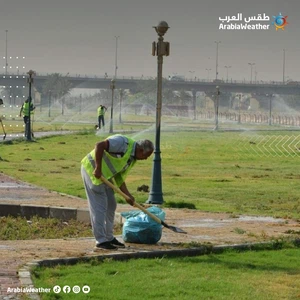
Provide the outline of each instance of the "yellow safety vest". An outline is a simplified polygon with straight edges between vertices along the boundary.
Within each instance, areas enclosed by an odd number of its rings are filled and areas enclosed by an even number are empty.
[[[24,102],[23,106],[22,107],[23,116],[29,116],[29,102]],[[31,102],[31,114],[35,113],[33,111],[33,105]]]
[[[22,110],[23,111],[23,115],[25,116],[29,116],[29,102],[24,102]]]
[[[106,151],[104,151],[102,161],[102,174],[106,179],[110,179],[114,178],[117,185],[120,187],[125,180],[129,170],[132,168],[136,161],[136,159],[131,156],[135,141],[127,137],[128,142],[128,146],[127,150],[122,157],[118,158],[111,155]],[[89,176],[91,180],[94,185],[99,185],[103,183],[100,179],[96,178],[93,174],[95,167],[95,148],[89,154],[82,159],[81,163]]]
[[[103,115],[104,116],[105,115],[105,111],[104,107],[98,107],[98,116],[102,116]]]

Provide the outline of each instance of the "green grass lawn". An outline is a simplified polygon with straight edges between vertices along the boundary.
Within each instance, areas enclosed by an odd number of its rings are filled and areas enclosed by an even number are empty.
[[[267,300],[299,299],[300,295],[300,268],[299,264],[300,248],[296,249],[284,249],[278,250],[242,252],[230,251],[218,255],[214,254],[195,257],[188,257],[145,259],[131,260],[124,262],[107,259],[101,262],[81,263],[74,266],[59,266],[52,268],[37,268],[34,272],[34,283],[36,287],[52,288],[56,285],[63,286],[68,285],[72,288],[75,284],[82,288],[87,284],[90,288],[89,294],[79,293],[75,295],[72,291],[68,294],[61,292],[57,294],[52,292],[48,294],[41,294],[42,299],[105,299],[109,300],[158,299],[172,299],[176,300],[205,299]]]
[[[0,240],[22,240],[45,239],[73,238],[86,237],[92,237],[92,229],[90,224],[85,223],[74,220],[69,220],[68,222],[64,222],[60,220],[52,218],[44,218],[33,216],[29,221],[25,218],[19,217],[15,218],[10,216],[8,217],[0,217]],[[119,226],[115,226],[115,231],[120,230]]]
[[[282,136],[296,135],[294,132],[258,132],[254,133],[224,132],[178,131],[166,126],[161,132],[161,145],[163,190],[165,203],[193,204],[196,209],[215,212],[229,212],[233,214],[248,214],[300,219],[300,194],[299,183],[300,173],[297,167],[299,158],[288,151],[283,156],[277,148],[271,156],[266,150],[256,147],[263,135],[273,135],[273,139]],[[133,260],[122,262],[107,260],[102,263],[80,264],[70,267],[63,266],[35,271],[34,283],[36,287],[52,287],[56,285],[88,285],[92,288],[90,294],[42,294],[43,299],[198,299],[296,299],[300,297],[300,285],[299,248],[274,251],[253,251],[241,253],[234,252],[190,258],[167,258],[151,260]],[[85,194],[80,175],[80,160],[93,148],[95,143],[108,135],[96,135],[87,131],[84,133],[38,139],[34,142],[18,141],[0,143],[0,166],[1,172],[22,180],[53,190],[85,198]],[[146,161],[138,162],[128,177],[127,183],[138,202],[145,202],[149,194],[135,191],[139,185],[151,183],[152,158]],[[131,134],[135,138],[149,138],[154,141],[154,129]],[[255,144],[252,136],[258,137]]]
[[[162,175],[164,201],[167,204],[171,202],[193,204],[198,210],[226,212],[236,214],[251,214],[300,219],[300,193],[299,184],[300,172],[297,167],[299,156],[279,156],[280,152],[274,157],[261,151],[256,153],[253,149],[254,145],[250,143],[254,133],[249,134],[237,132],[212,132],[190,131],[178,132],[162,130],[161,137]],[[94,146],[96,142],[106,137],[104,133],[99,134],[85,133],[37,139],[36,142],[16,141],[0,144],[0,166],[1,172],[22,180],[53,190],[85,198],[85,194],[80,174],[80,161]],[[151,185],[152,157],[146,161],[139,161],[128,176],[127,185],[139,202],[145,202],[149,194],[136,191],[137,187],[143,184]],[[155,134],[153,130],[147,130],[129,135],[135,138],[149,138],[154,141]],[[274,139],[278,136],[295,135],[295,132],[272,132]],[[271,133],[261,132],[255,134],[260,137]],[[242,139],[244,146],[239,145]]]

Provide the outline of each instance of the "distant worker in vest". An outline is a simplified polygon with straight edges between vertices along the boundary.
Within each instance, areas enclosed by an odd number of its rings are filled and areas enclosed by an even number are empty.
[[[101,123],[104,129],[105,123],[104,119],[105,113],[107,110],[107,108],[105,106],[101,105],[100,104],[97,110],[98,114],[98,129],[101,129]]]
[[[4,140],[6,136],[6,134],[4,129],[4,125],[3,125],[1,117],[0,116],[0,121],[2,128],[4,132]],[[0,97],[0,106],[3,105],[3,101]]]
[[[25,138],[27,133],[27,128],[29,120],[29,116],[35,109],[31,101],[30,106],[30,111],[29,108],[29,96],[25,101],[21,107],[19,116],[21,117],[22,112],[23,114],[23,118],[25,126]]]
[[[4,104],[2,99],[0,97],[0,106]],[[0,122],[2,122],[1,117],[0,118]]]
[[[0,106],[4,104],[2,99],[0,97]],[[0,123],[2,121],[0,116]]]
[[[93,233],[96,241],[96,245],[95,250],[99,249],[112,250],[120,248],[125,248],[125,245],[116,239],[113,234],[114,220],[115,212],[117,205],[113,190],[100,180],[101,175],[113,183],[121,189],[130,199],[126,200],[129,204],[133,206],[135,201],[134,197],[128,190],[125,181],[129,171],[134,165],[137,160],[145,160],[154,152],[154,144],[149,140],[140,140],[136,141],[124,135],[112,135],[96,144],[94,149],[81,161],[81,173],[88,201],[91,221]]]

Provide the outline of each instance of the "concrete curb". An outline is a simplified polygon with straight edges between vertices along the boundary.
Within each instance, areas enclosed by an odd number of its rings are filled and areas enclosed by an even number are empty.
[[[221,245],[213,246],[205,245],[197,247],[189,248],[185,248],[166,250],[143,250],[135,251],[124,249],[118,249],[118,251],[112,253],[99,255],[87,256],[75,257],[59,258],[39,260],[33,261],[30,266],[53,267],[59,265],[73,265],[79,262],[88,262],[91,260],[96,259],[101,260],[109,258],[119,261],[131,259],[148,258],[161,258],[166,256],[170,257],[187,256],[191,257],[196,256],[208,254],[219,254],[227,250],[237,250],[241,251],[252,250],[261,246],[265,247],[274,245],[274,242],[262,242],[258,243],[247,243],[243,244]]]
[[[20,204],[21,205],[11,204],[0,204],[0,217],[12,216],[16,217],[20,216],[29,219],[34,216],[38,216],[44,218],[54,218],[59,219],[64,221],[68,221],[72,219],[82,222],[90,224],[90,215],[88,209],[78,209],[65,207],[45,206],[39,206],[27,204],[26,205]],[[122,216],[116,212],[115,217],[115,222],[122,225]]]
[[[130,250],[128,251],[125,249],[118,252],[93,256],[72,257],[51,259],[37,260],[28,263],[18,270],[19,277],[22,288],[35,289],[32,279],[32,269],[36,267],[53,267],[59,265],[73,265],[82,262],[87,262],[96,259],[101,261],[105,259],[110,258],[118,261],[122,261],[131,259],[148,258],[154,258],[186,256],[192,257],[193,256],[197,256],[215,253],[221,253],[227,250],[237,250],[241,251],[252,250],[258,247],[265,246],[263,247],[273,246],[274,242],[264,242],[262,243],[236,244],[230,245],[208,246],[202,246],[195,248],[168,250],[157,250],[153,251],[149,250],[143,250],[135,252]],[[41,300],[37,292],[26,293],[26,295],[29,299],[36,300]]]
[[[18,274],[21,286],[21,288],[28,289],[26,290],[30,290],[33,292],[26,293],[26,295],[29,299],[36,300],[40,300],[40,297],[38,293],[33,290],[35,289],[31,276],[31,269],[35,266],[37,266],[35,264],[27,263],[27,264],[18,270]]]

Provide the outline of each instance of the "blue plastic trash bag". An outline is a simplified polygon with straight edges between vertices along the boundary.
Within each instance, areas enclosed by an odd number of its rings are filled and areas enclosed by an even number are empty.
[[[162,235],[162,225],[153,220],[150,216],[141,211],[131,211],[127,212],[121,212],[122,217],[126,218],[123,228],[122,237],[125,242],[133,243],[148,244],[156,244],[160,239]],[[147,209],[150,212],[155,215],[164,222],[165,216],[165,212],[157,207],[154,206]]]

